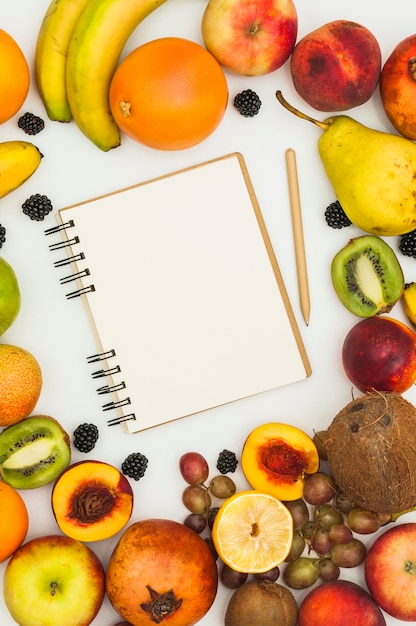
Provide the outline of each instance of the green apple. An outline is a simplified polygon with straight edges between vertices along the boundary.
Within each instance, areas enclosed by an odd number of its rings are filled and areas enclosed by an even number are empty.
[[[65,536],[55,535],[46,535],[32,539],[21,546],[13,555],[7,565],[4,575],[3,589],[5,603],[13,619],[21,626],[88,626],[98,613],[103,601],[105,592],[105,571],[99,558],[89,547],[77,540]]]
[[[20,310],[21,298],[18,281],[15,273],[10,264],[0,257],[0,337],[9,328],[16,318]]]

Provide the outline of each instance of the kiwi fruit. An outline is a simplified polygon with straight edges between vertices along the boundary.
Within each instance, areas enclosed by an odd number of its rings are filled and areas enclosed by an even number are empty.
[[[0,477],[7,483],[17,489],[32,489],[46,484],[56,479],[69,464],[71,459],[70,438],[57,420],[48,416],[40,415],[26,418],[16,424],[6,427],[0,434]]]
[[[224,626],[296,626],[298,613],[298,608],[296,600],[290,590],[278,583],[267,580],[252,580],[243,584],[235,590],[229,601],[226,611],[224,622]]]
[[[402,269],[394,251],[384,240],[374,235],[363,235],[352,239],[334,257],[331,266],[331,275],[334,288],[340,300],[346,308],[356,315],[362,317],[371,317],[375,315],[388,313],[400,298],[404,290],[404,277]]]

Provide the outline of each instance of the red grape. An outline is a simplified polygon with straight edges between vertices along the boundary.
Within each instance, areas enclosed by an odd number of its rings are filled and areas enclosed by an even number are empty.
[[[209,473],[209,467],[205,458],[199,452],[187,452],[180,457],[179,464],[180,471],[182,476],[187,483],[191,485],[198,485],[203,483],[207,480]]]

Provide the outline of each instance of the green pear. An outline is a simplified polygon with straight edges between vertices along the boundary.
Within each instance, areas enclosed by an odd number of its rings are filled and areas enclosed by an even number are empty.
[[[10,264],[0,257],[0,337],[10,327],[15,320],[20,310],[21,300],[21,296],[18,281],[15,273]]]
[[[367,127],[348,116],[338,115],[328,118],[322,122],[314,119],[296,109],[285,100],[280,91],[276,91],[276,96],[279,102],[292,113],[317,125],[323,132],[318,142],[318,149],[326,174],[343,209],[353,224],[366,232],[381,236],[389,236],[405,234],[416,229],[416,144],[407,138],[376,130]]]

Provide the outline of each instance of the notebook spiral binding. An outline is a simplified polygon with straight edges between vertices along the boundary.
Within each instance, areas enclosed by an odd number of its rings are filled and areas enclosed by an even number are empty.
[[[119,365],[117,365],[110,367],[104,367],[98,370],[94,371],[91,375],[93,379],[97,379],[121,373],[121,369]],[[102,410],[105,412],[118,409],[131,404],[131,401],[129,397],[125,397],[125,398],[108,402],[102,405]],[[96,390],[98,395],[103,395],[119,391],[126,389],[126,383],[123,381],[109,385],[105,385],[100,387]],[[115,357],[116,353],[114,349],[112,349],[105,352],[95,354],[88,357],[87,360],[88,364],[98,363]],[[110,426],[119,424],[136,419],[134,412],[129,414],[107,420],[107,424]]]
[[[49,250],[53,251],[65,249],[80,244],[80,238],[75,235],[74,237],[65,239],[49,245]],[[98,379],[119,374],[121,371],[119,364],[108,368],[105,362],[106,367],[94,371],[91,375],[93,379]],[[102,405],[103,412],[120,409],[125,406],[129,406],[132,402],[128,396],[122,399],[110,401]],[[114,393],[126,389],[126,385],[124,381],[109,385],[109,384],[100,387],[96,390],[98,395],[102,395]],[[54,262],[54,267],[59,268],[69,265],[74,262],[86,260],[83,252],[80,252]],[[116,356],[115,350],[112,349],[105,352],[95,354],[87,358],[87,364],[103,362]],[[68,275],[60,279],[60,284],[64,285],[76,280],[90,276],[90,270],[86,268]],[[44,233],[46,236],[60,233],[76,226],[73,220],[69,221],[45,230]],[[66,294],[66,299],[72,299],[80,296],[83,294],[94,292],[95,288],[92,283]],[[137,420],[134,412],[107,420],[109,426],[117,425],[132,420]]]
[[[80,240],[78,236],[75,235],[74,237],[60,240],[61,241],[49,245],[49,250],[54,251],[68,248],[80,244]],[[54,263],[54,267],[59,268],[70,264],[74,262],[85,260],[85,253],[81,252],[59,260]],[[72,228],[76,226],[73,220],[69,220],[69,221],[45,230],[45,235],[54,235]],[[87,268],[73,274],[71,274],[60,279],[62,285],[90,276],[90,270]],[[93,284],[91,284],[65,294],[67,299],[72,299],[80,296],[83,294],[94,292],[95,288]]]

